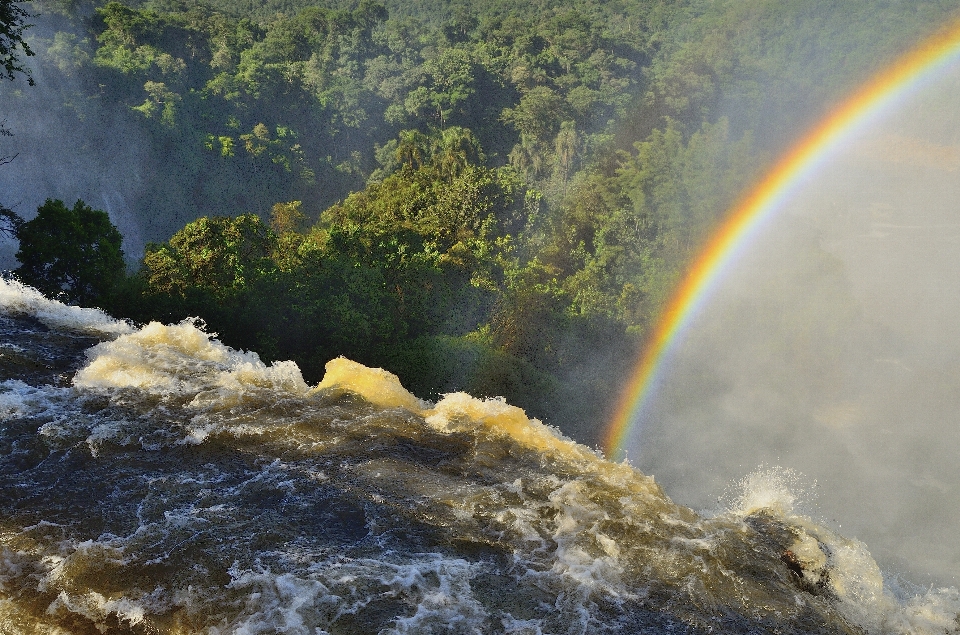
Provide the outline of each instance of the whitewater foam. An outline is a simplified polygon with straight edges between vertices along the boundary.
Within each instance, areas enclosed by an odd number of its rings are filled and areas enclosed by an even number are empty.
[[[127,322],[116,319],[97,309],[66,305],[47,298],[37,290],[11,279],[0,278],[0,311],[7,314],[23,314],[32,316],[51,328],[78,331],[86,333],[105,335],[118,335],[134,332],[134,327]]]
[[[310,389],[293,362],[263,363],[255,353],[232,350],[192,320],[173,325],[151,324],[124,332],[100,331],[103,341],[76,355],[78,368],[70,385],[33,385],[18,378],[0,382],[0,632],[28,623],[34,632],[307,633],[688,633],[816,633],[928,635],[960,632],[957,589],[917,589],[885,579],[862,542],[847,539],[811,519],[799,475],[772,468],[747,477],[725,511],[709,518],[672,503],[655,482],[624,463],[612,463],[500,399],[479,399],[457,392],[434,404],[415,398],[394,375],[341,358],[330,362],[322,383]],[[33,327],[13,320],[0,324],[15,339],[12,329]]]
[[[762,467],[741,479],[739,495],[732,496],[730,511],[735,517],[744,518],[757,514],[769,514],[787,524],[795,538],[784,558],[799,567],[797,573],[808,586],[821,588],[837,599],[839,609],[845,617],[871,634],[899,633],[913,635],[931,635],[956,632],[960,627],[960,591],[952,587],[922,589],[915,586],[902,584],[884,575],[863,542],[843,536],[813,520],[801,510],[809,503],[810,494],[805,488],[811,487],[797,471],[776,467]]]
[[[153,321],[137,331],[124,334],[114,340],[96,345],[87,352],[89,363],[74,376],[73,384],[81,388],[136,388],[157,395],[193,395],[198,407],[219,404],[223,407],[233,406],[247,389],[259,388],[304,395],[308,389],[295,363],[288,361],[265,365],[256,353],[237,351],[221,344],[194,320],[186,320],[176,325],[164,325]]]

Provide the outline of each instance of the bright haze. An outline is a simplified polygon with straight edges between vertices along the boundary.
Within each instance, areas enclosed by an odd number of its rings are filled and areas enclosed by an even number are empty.
[[[960,91],[960,68],[954,66],[876,119],[808,177],[728,271],[682,339],[647,420],[638,425],[628,446],[630,460],[645,473],[653,474],[675,500],[709,512],[746,475],[762,467],[780,466],[800,473],[807,513],[866,543],[886,573],[919,583],[957,585],[960,580],[960,112],[955,108]]]

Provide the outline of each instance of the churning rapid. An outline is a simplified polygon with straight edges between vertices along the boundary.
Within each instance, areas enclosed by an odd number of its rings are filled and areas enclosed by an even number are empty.
[[[624,463],[612,463],[502,401],[452,394],[433,405],[410,395],[393,375],[342,359],[332,360],[320,385],[308,387],[293,362],[264,363],[254,354],[229,349],[193,322],[137,328],[93,310],[64,306],[16,283],[0,282],[0,633],[332,633],[960,633],[960,596],[956,589],[918,589],[884,578],[862,543],[844,538],[794,511],[784,475],[774,470],[752,476],[726,512],[708,519],[673,503],[652,480]]]

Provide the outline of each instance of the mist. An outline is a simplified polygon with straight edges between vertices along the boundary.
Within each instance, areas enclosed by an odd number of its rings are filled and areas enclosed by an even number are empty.
[[[960,69],[957,65],[880,117],[809,177],[727,273],[678,345],[647,419],[639,424],[627,447],[632,463],[654,476],[676,501],[710,513],[750,472],[778,466],[797,472],[807,514],[865,542],[885,572],[919,583],[957,585],[960,575],[960,400],[960,196],[960,117],[954,107],[960,94]]]
[[[63,32],[56,40],[52,17],[34,16],[29,41],[37,56],[26,61],[37,84],[29,87],[25,82],[9,84],[0,91],[0,110],[3,120],[13,136],[0,138],[0,154],[17,157],[0,171],[0,192],[4,193],[1,202],[26,219],[30,219],[47,198],[58,198],[71,206],[78,198],[96,209],[106,211],[123,236],[123,249],[128,258],[137,259],[142,255],[145,241],[159,239],[150,229],[149,221],[134,213],[151,170],[147,141],[127,108],[89,97],[74,69],[92,54],[88,42]],[[17,265],[13,255],[17,248],[16,241],[9,238],[0,243],[0,267],[7,269]]]
[[[123,236],[123,249],[132,269],[143,255],[146,243],[166,241],[186,224],[202,216],[230,216],[250,212],[267,215],[275,202],[305,197],[308,211],[337,198],[338,191],[306,198],[300,190],[292,192],[283,169],[271,171],[249,161],[217,161],[218,156],[207,151],[200,140],[173,128],[169,129],[135,111],[121,93],[124,79],[113,70],[104,70],[93,61],[96,42],[91,42],[76,16],[70,18],[54,13],[41,13],[33,17],[27,38],[36,55],[25,60],[36,82],[33,87],[22,81],[5,83],[0,89],[0,119],[13,136],[0,138],[0,156],[17,156],[0,170],[0,202],[29,221],[47,198],[58,198],[71,205],[79,198],[95,209],[106,211]],[[15,267],[16,242],[9,239],[0,242],[0,269]],[[135,90],[134,100],[142,98]]]

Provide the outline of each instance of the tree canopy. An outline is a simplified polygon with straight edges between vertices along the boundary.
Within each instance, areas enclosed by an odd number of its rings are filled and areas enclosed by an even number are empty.
[[[125,270],[120,233],[110,221],[106,212],[92,209],[79,199],[71,209],[59,200],[48,199],[39,209],[36,217],[19,225],[15,233],[20,245],[15,257],[21,264],[14,272],[23,282],[53,297],[62,295],[71,301],[90,306],[98,302],[123,278]]]
[[[578,0],[362,0],[56,1],[44,37],[36,39],[37,62],[61,96],[42,101],[20,90],[0,93],[0,110],[35,107],[62,125],[91,165],[115,165],[116,139],[108,120],[124,131],[124,149],[136,147],[139,167],[126,200],[149,245],[138,272],[109,296],[112,313],[141,320],[202,316],[229,345],[256,350],[267,358],[296,360],[308,378],[317,378],[328,358],[341,354],[392,370],[421,395],[455,389],[506,397],[555,423],[596,420],[618,383],[609,377],[625,372],[692,256],[766,164],[849,90],[958,13],[954,2],[859,0],[812,4],[807,0]],[[52,292],[86,293],[83,286],[51,272],[34,276]],[[35,148],[62,147],[64,141],[38,124]],[[15,2],[14,20],[19,47],[26,15]]]

